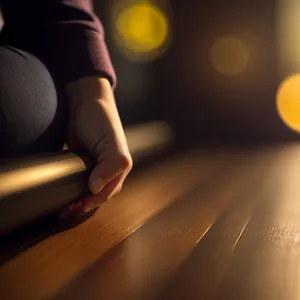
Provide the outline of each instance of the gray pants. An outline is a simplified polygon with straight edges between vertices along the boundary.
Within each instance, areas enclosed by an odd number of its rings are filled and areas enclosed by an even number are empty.
[[[45,66],[36,58],[28,53],[11,47],[0,45],[0,158],[26,154],[61,150],[65,140],[67,119],[65,98],[59,94],[51,76]]]

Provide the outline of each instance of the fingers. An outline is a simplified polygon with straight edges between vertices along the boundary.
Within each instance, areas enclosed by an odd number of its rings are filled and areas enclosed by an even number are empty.
[[[108,159],[104,161],[95,167],[90,176],[89,181],[89,185],[92,195],[89,196],[79,201],[68,206],[61,211],[59,215],[60,218],[63,219],[76,215],[89,212],[100,206],[104,202],[110,199],[115,194],[120,192],[126,177],[130,171],[132,167],[132,161],[130,155],[129,157],[122,155],[118,157],[114,157],[114,159]]]
[[[114,195],[120,192],[122,188],[123,183],[125,179],[126,175],[122,174],[116,177],[103,188],[101,192],[96,195],[91,195],[81,200],[71,204],[64,208],[59,214],[59,219],[64,219],[75,215],[79,215],[83,213],[87,213],[93,210],[98,207],[104,202],[110,199]]]
[[[119,175],[125,173],[127,176],[132,167],[132,162],[130,156],[120,155],[118,156],[111,156],[111,158],[103,161],[99,163],[99,165],[95,167],[91,174],[89,178],[89,187],[91,192],[96,195],[108,184],[115,178]]]
[[[91,195],[91,196],[84,199],[83,203],[82,208],[84,212],[88,212],[98,207],[104,202],[108,200],[113,196],[121,191],[122,185],[124,181],[125,177],[122,173],[121,175],[120,175],[116,177],[110,182],[96,195]]]

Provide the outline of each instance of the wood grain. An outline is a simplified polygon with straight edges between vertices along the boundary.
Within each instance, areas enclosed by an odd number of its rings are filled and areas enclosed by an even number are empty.
[[[268,184],[265,187],[265,192],[261,196],[261,202],[243,235],[235,251],[232,262],[217,296],[218,299],[245,299],[282,300],[287,299],[292,300],[300,298],[300,182],[300,151],[299,147],[291,147],[281,151],[277,159],[274,163]]]
[[[152,216],[158,212],[204,180],[210,177],[222,166],[227,162],[228,158],[218,154],[214,155],[206,154],[200,156],[193,153],[186,153],[141,172],[129,180],[122,195],[118,196],[108,203],[104,204],[94,216],[83,224],[69,230],[50,237],[34,246],[27,251],[23,252],[3,265],[0,270],[0,298],[9,299],[43,299],[55,293],[59,290],[110,249],[116,245],[142,225]]]
[[[236,156],[231,162],[227,168],[223,168],[218,177],[211,180],[203,187],[197,188],[169,207],[158,215],[129,237],[104,258],[101,259],[59,294],[55,299],[98,299],[102,297],[106,299],[145,299],[161,288],[166,281],[176,269],[186,258],[197,243],[210,229],[212,225],[229,203],[236,199],[247,185],[257,176],[257,172],[261,171],[257,164],[253,165],[254,157],[248,157],[249,161],[245,163],[245,156],[241,157]],[[255,162],[265,160],[265,157],[255,156]]]
[[[36,300],[49,299],[53,300],[110,299],[114,300],[215,299],[292,300],[300,298],[300,146],[295,144],[277,147],[243,149],[222,149],[206,152],[195,151],[182,153],[135,173],[127,182],[124,193],[101,207],[97,213],[85,222],[71,229],[55,234],[6,260],[0,268],[0,299],[8,300],[21,299]]]

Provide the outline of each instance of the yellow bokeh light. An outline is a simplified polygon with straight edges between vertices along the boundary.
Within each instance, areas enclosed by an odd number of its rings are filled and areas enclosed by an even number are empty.
[[[239,39],[231,36],[226,36],[228,37],[223,37],[216,40],[212,47],[210,54],[211,61],[214,66],[217,70],[223,74],[232,76],[240,73],[246,68],[249,61],[249,55],[248,50],[245,44]]]
[[[157,6],[147,1],[143,1],[121,8],[117,14],[116,21],[117,41],[122,50],[130,54],[136,58],[145,59],[149,59],[153,58],[159,54],[167,42],[169,31],[169,26],[167,17]]]
[[[279,115],[285,124],[293,130],[299,132],[300,132],[300,74],[294,74],[283,81],[279,88],[277,95],[277,108]]]

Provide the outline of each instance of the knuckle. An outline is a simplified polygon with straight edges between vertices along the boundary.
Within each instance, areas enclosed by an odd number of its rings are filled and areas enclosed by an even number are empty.
[[[120,168],[124,171],[129,171],[131,170],[133,166],[133,162],[131,156],[129,155],[120,155],[118,159],[118,164]]]

